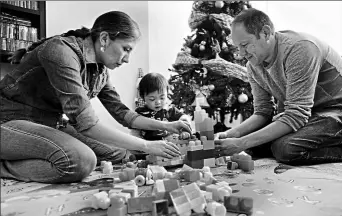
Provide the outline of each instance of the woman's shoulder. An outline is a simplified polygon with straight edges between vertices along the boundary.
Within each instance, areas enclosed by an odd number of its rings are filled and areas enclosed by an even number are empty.
[[[58,60],[64,59],[66,60],[75,57],[79,57],[80,61],[84,61],[83,57],[82,44],[82,39],[77,38],[73,36],[64,37],[62,36],[54,36],[41,45],[38,49],[38,53],[44,53],[41,55],[47,58],[60,59]]]

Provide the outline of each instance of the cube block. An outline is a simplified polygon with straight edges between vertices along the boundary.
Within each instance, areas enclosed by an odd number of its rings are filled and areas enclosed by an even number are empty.
[[[249,215],[252,214],[253,206],[253,199],[248,197],[229,196],[225,196],[224,199],[224,204],[226,208],[227,212],[232,212],[245,214]]]
[[[128,199],[127,208],[128,206],[128,213],[136,213],[152,211],[152,202],[156,200],[155,196],[151,196],[149,197],[137,197]]]

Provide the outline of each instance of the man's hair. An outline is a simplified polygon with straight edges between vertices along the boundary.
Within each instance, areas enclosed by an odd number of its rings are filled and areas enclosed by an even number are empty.
[[[158,73],[149,73],[145,75],[141,80],[138,87],[140,97],[144,98],[144,96],[155,91],[159,91],[158,92],[162,91],[166,88],[167,92],[168,90],[168,83],[165,77],[162,75]]]
[[[272,35],[274,32],[274,26],[268,15],[263,12],[253,8],[248,8],[250,9],[244,10],[235,17],[232,23],[232,25],[238,24],[242,23],[243,24],[245,28],[247,33],[255,35],[257,39],[260,39],[259,34],[264,26],[266,25],[270,26]]]

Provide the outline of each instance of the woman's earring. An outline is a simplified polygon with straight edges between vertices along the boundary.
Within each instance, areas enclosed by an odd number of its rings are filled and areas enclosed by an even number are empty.
[[[100,52],[104,52],[105,50],[104,46],[101,46],[100,50],[102,51]]]

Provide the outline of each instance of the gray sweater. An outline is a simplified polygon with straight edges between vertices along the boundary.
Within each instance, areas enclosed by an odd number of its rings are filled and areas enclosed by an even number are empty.
[[[266,68],[262,66],[257,66],[247,63],[248,77],[252,88],[252,92],[254,99],[254,113],[257,115],[263,115],[267,117],[272,117],[274,106],[273,97],[277,99],[278,103],[278,112],[283,112],[282,116],[276,120],[284,123],[288,125],[296,131],[307,123],[310,116],[315,113],[319,115],[331,116],[342,121],[342,59],[335,50],[325,43],[307,34],[290,31],[275,32],[276,46],[271,62]]]

